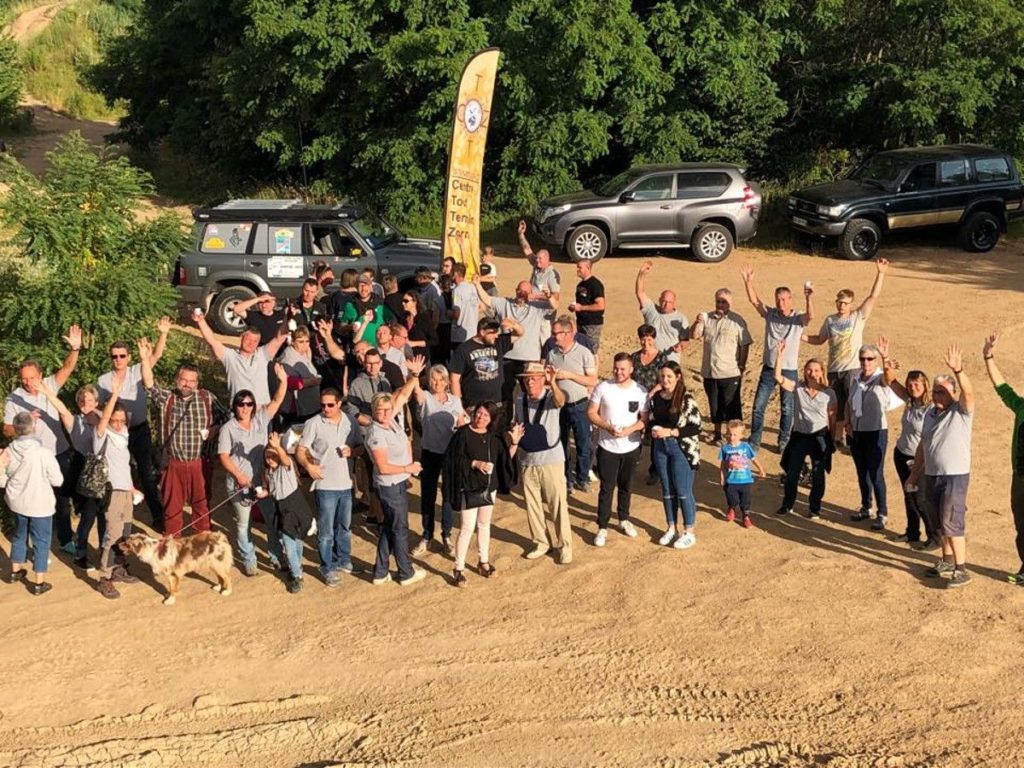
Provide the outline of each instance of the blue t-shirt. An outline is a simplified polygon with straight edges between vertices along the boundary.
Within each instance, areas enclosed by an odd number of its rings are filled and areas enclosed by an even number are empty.
[[[743,441],[738,446],[733,446],[727,443],[722,446],[719,453],[719,462],[726,461],[725,480],[728,485],[752,484],[754,480],[751,461],[757,454],[748,442]]]

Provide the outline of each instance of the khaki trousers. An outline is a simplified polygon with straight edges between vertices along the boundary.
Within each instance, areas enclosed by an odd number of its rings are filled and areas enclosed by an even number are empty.
[[[123,538],[131,534],[133,515],[133,495],[131,491],[113,490],[111,494],[109,503],[106,512],[106,526],[105,533],[101,546],[100,573],[103,578],[110,578],[112,570],[115,565],[123,564],[127,559],[116,549],[115,544]]]
[[[559,549],[572,549],[572,538],[568,504],[564,461],[540,466],[530,466],[522,468],[524,495],[531,538],[537,546],[549,546]],[[553,538],[549,538],[547,524],[548,520],[553,523],[555,533]]]

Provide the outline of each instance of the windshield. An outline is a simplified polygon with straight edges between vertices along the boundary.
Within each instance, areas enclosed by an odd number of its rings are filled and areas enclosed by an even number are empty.
[[[595,190],[598,195],[605,197],[610,197],[615,195],[622,191],[628,184],[639,175],[633,171],[626,171],[619,174],[603,184]]]
[[[351,222],[353,227],[367,242],[374,250],[397,241],[400,237],[400,233],[378,216],[365,212],[361,217]]]
[[[885,184],[895,184],[907,164],[902,160],[889,156],[879,155],[869,159],[851,173],[850,178],[855,180]]]

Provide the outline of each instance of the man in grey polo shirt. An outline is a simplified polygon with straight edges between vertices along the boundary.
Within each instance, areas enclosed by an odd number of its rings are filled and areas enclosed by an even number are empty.
[[[804,329],[812,320],[814,315],[812,295],[813,291],[810,282],[805,283],[804,292],[806,303],[806,313],[798,313],[793,306],[793,295],[789,287],[781,286],[775,289],[775,307],[768,307],[760,299],[753,283],[754,271],[752,265],[747,264],[740,269],[749,301],[765,321],[765,331],[762,366],[754,403],[751,431],[749,443],[756,448],[760,446],[765,412],[776,387],[774,370],[778,341],[785,341],[782,375],[793,382],[797,381],[800,342]],[[779,434],[779,452],[783,451],[791,433],[793,417],[793,394],[780,387],[781,416]]]
[[[260,346],[260,330],[248,326],[243,332],[239,340],[240,348],[236,350],[225,346],[217,337],[200,311],[193,316],[201,334],[216,358],[224,367],[226,373],[229,392],[232,398],[239,391],[246,389],[253,392],[258,408],[267,405],[271,400],[269,385],[269,366],[286,340],[288,332],[288,323],[282,323],[279,327],[278,334],[267,344]]]
[[[153,527],[159,531],[163,530],[164,515],[152,452],[152,437],[148,420],[148,403],[140,363],[131,364],[131,351],[128,343],[119,341],[112,344],[109,349],[112,370],[100,376],[96,384],[101,405],[111,397],[113,375],[123,371],[124,381],[118,401],[127,411],[129,418],[129,435],[128,448],[139,476],[139,483],[152,518]],[[172,320],[165,315],[158,323],[158,340],[151,358],[151,365],[155,366],[164,353]]]
[[[670,290],[662,290],[657,305],[645,292],[645,281],[654,264],[649,260],[643,263],[638,271],[635,284],[635,293],[644,322],[656,329],[655,343],[659,352],[668,352],[668,358],[676,362],[680,362],[680,354],[685,347],[689,336],[689,325],[687,317],[676,309],[676,294]]]
[[[549,299],[555,299],[552,303],[552,314],[557,307],[560,297],[560,276],[551,263],[550,251],[542,248],[534,253],[526,237],[527,225],[524,220],[520,220],[518,228],[518,237],[521,250],[531,265],[532,269],[530,282],[531,286],[530,301],[543,301]]]
[[[560,423],[559,412],[566,402],[565,395],[555,377],[554,369],[536,361],[527,363],[522,374],[524,394],[515,400],[514,422],[525,427],[517,455],[522,469],[523,488],[530,534],[535,547],[525,555],[530,560],[541,558],[552,548],[559,549],[558,563],[567,565],[572,559],[572,539],[565,479],[565,457],[560,441]],[[553,521],[556,534],[553,541],[549,539],[547,520]]]
[[[460,344],[471,338],[476,334],[479,317],[480,300],[475,286],[466,279],[466,264],[456,264],[453,268],[453,273],[454,286],[452,292],[452,302],[453,306],[450,312],[451,324],[451,351],[454,352]]]
[[[341,410],[341,395],[336,389],[326,388],[321,391],[320,399],[321,413],[305,422],[301,440],[296,449],[296,459],[313,480],[312,487],[317,505],[318,549],[321,575],[328,586],[339,586],[342,572],[352,573],[355,569],[351,559],[351,526],[353,494],[353,458],[363,453],[363,433],[352,417]]]
[[[922,474],[924,478],[925,511],[931,521],[932,529],[940,531],[942,558],[926,572],[929,576],[948,578],[947,587],[965,586],[971,579],[966,569],[965,518],[971,459],[971,440],[974,405],[973,386],[963,369],[962,353],[958,344],[951,344],[943,360],[953,374],[934,377],[932,391],[932,404],[925,414],[914,466],[906,486],[907,492],[916,492]]]
[[[593,353],[574,340],[573,324],[569,317],[562,315],[553,324],[555,346],[547,355],[547,364],[555,370],[555,379],[565,395],[567,401],[560,411],[560,422],[561,438],[564,454],[567,489],[570,493],[574,487],[584,492],[590,491],[589,476],[592,455],[591,444],[591,426],[586,414],[589,394],[598,381],[596,360]],[[569,440],[570,430],[576,447],[575,474],[569,451]]]
[[[82,343],[81,329],[77,325],[71,327],[63,339],[70,347],[60,369],[44,379],[41,366],[37,361],[29,359],[22,362],[19,371],[21,385],[13,390],[6,398],[4,410],[4,436],[10,438],[16,437],[14,418],[18,413],[31,413],[34,418],[34,430],[32,435],[45,447],[54,452],[64,481],[62,486],[54,488],[56,499],[56,510],[53,522],[53,533],[60,550],[74,556],[75,552],[71,522],[71,501],[73,489],[69,487],[71,463],[74,453],[62,427],[59,413],[37,385],[42,379],[52,394],[57,394],[76,367]]]

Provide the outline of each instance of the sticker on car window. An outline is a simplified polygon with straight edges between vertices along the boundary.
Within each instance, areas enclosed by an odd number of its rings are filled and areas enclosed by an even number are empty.
[[[304,260],[302,256],[272,256],[267,263],[267,274],[268,278],[293,279],[300,279],[305,276],[304,267]]]
[[[292,243],[294,236],[293,230],[287,229],[274,229],[274,252],[278,254],[288,254],[292,253]]]
[[[225,242],[219,237],[209,237],[204,244],[204,250],[220,250],[225,248]]]

